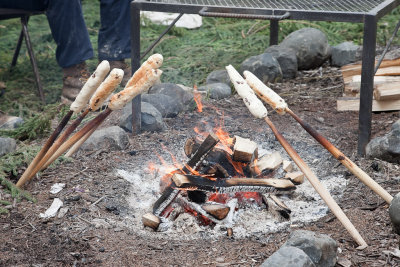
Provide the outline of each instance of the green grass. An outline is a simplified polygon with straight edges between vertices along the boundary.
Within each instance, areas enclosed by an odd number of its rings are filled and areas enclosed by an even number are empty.
[[[203,26],[199,29],[192,30],[182,29],[174,29],[164,37],[151,53],[161,53],[164,57],[163,73],[162,82],[182,83],[187,86],[200,85],[205,81],[207,75],[213,70],[220,69],[229,64],[237,66],[247,57],[260,54],[268,47],[269,33],[268,21],[209,18],[203,18]],[[20,116],[27,120],[31,119],[37,123],[25,124],[23,131],[23,137],[17,135],[18,139],[35,138],[45,135],[49,126],[46,122],[39,123],[35,118],[43,118],[47,120],[54,115],[54,105],[43,105],[38,98],[33,73],[24,43],[17,64],[11,73],[9,68],[21,27],[18,18],[4,21],[0,21],[0,81],[5,81],[7,88],[5,94],[0,97],[0,110],[12,115]],[[60,98],[62,83],[62,71],[55,59],[56,44],[54,43],[45,15],[31,17],[29,24],[29,29],[46,97],[46,104],[57,104]],[[280,41],[290,33],[304,27],[315,27],[325,32],[332,46],[344,41],[352,41],[357,44],[362,44],[363,30],[363,24],[353,23],[295,21],[285,20],[280,23]],[[99,8],[99,1],[83,1],[85,19],[95,53],[97,53],[97,35],[100,27]],[[400,9],[396,9],[379,21],[377,40],[379,45],[384,45],[391,35],[400,16]],[[142,51],[166,28],[146,21],[146,25],[141,28]],[[96,57],[87,62],[91,71],[95,68],[98,62]],[[15,167],[28,161],[15,160]],[[10,172],[2,172],[6,175],[11,175],[15,168]],[[400,44],[399,38],[395,38],[395,44]],[[39,115],[43,112],[49,116]],[[12,155],[18,159],[20,155]]]

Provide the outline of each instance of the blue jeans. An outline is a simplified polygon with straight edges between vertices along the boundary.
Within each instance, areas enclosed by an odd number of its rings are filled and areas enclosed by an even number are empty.
[[[78,64],[88,59],[92,58],[94,54],[85,22],[83,16],[81,2],[80,0],[0,0],[0,8],[17,8],[28,10],[46,10],[46,14],[53,38],[57,44],[56,57],[58,64],[63,68]],[[98,56],[99,60],[122,60],[130,57],[130,0],[100,0],[100,14],[101,26],[98,37]]]

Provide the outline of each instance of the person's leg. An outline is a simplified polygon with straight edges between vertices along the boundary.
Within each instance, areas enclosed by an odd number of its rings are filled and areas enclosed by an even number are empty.
[[[131,76],[131,67],[125,63],[124,59],[130,58],[130,4],[131,0],[101,0],[100,6],[101,26],[98,37],[98,56],[99,60],[106,60],[110,61],[110,68],[119,68],[124,70],[124,77],[121,83],[124,86]]]
[[[53,37],[57,45],[56,54],[57,61],[61,67],[66,68],[83,62],[84,61],[93,57],[93,50],[85,22],[83,16],[81,2],[80,0],[49,0],[48,7],[46,13]]]
[[[56,54],[57,63],[63,68],[63,84],[61,100],[65,103],[69,103],[73,101],[83,86],[83,81],[90,76],[86,68],[85,60],[92,58],[94,53],[84,19],[80,0],[49,0],[48,7],[46,13],[53,37],[57,45]]]
[[[101,26],[98,37],[98,54],[99,60],[107,60],[112,61],[123,60],[130,57],[130,4],[131,0],[101,0],[100,6]]]

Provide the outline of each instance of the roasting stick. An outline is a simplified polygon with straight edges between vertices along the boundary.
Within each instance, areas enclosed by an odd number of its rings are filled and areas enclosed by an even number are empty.
[[[146,91],[161,77],[162,71],[158,69],[153,69],[145,73],[145,77],[139,80],[139,82],[134,85],[130,87],[126,88],[120,92],[112,96],[109,104],[107,109],[102,112],[95,118],[87,124],[79,131],[77,132],[61,145],[57,151],[53,154],[43,166],[42,169],[46,168],[62,154],[84,137],[92,130],[97,128],[107,117],[113,110],[117,110],[121,109],[136,96]]]
[[[108,61],[104,60],[98,66],[95,71],[90,77],[84,85],[73,103],[72,103],[68,112],[64,117],[36,156],[32,161],[21,177],[17,183],[17,186],[20,187],[27,181],[34,168],[46,154],[56,139],[68,122],[73,114],[77,114],[82,111],[85,107],[89,99],[93,94],[105,77],[110,70],[110,66]]]
[[[236,90],[241,97],[253,116],[264,120],[269,126],[278,140],[296,164],[309,180],[311,184],[325,202],[332,212],[335,215],[350,234],[359,245],[358,249],[363,249],[368,246],[357,230],[345,214],[332,197],[329,192],[321,183],[309,167],[300,157],[294,149],[278,131],[272,122],[268,117],[268,113],[265,107],[239,73],[230,65],[226,67],[231,80],[234,85]]]
[[[40,161],[36,164],[31,172],[27,174],[26,178],[23,180],[20,179],[17,184],[21,186],[28,180],[32,178],[36,173],[40,171],[43,166],[65,141],[69,136],[79,125],[89,112],[93,110],[93,111],[98,109],[112,92],[118,86],[122,79],[124,73],[122,69],[118,69],[114,68],[110,73],[106,79],[102,82],[94,94],[89,101],[89,105],[80,115],[62,134],[54,143]],[[84,108],[87,104],[82,101],[83,104],[76,105]]]
[[[160,54],[154,54],[148,58],[142,65],[133,75],[128,81],[125,87],[126,88],[131,87],[137,83],[146,73],[152,69],[157,69],[162,66],[163,60],[163,56]],[[73,155],[79,148],[91,135],[96,129],[93,129],[90,131],[76,143],[71,147],[65,155],[67,157],[69,157]]]
[[[347,157],[337,148],[298,116],[290,109],[282,98],[271,89],[259,80],[255,75],[248,71],[244,71],[244,75],[247,82],[260,98],[266,102],[280,114],[282,115],[286,112],[290,114],[302,127],[324,147],[338,160],[361,181],[381,197],[389,204],[392,202],[393,197],[374,180]]]

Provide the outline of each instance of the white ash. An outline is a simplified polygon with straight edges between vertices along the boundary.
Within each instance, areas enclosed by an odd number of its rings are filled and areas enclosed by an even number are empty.
[[[130,171],[117,170],[117,174],[132,184],[127,200],[131,207],[132,215],[126,218],[125,223],[133,232],[150,238],[183,240],[206,238],[213,239],[226,236],[226,225],[218,224],[213,227],[199,225],[194,217],[186,213],[181,213],[175,221],[163,220],[157,232],[143,226],[141,219],[144,214],[152,211],[152,206],[160,195],[159,190],[160,177],[164,174],[161,165],[156,175],[144,172],[142,166],[138,166]],[[283,221],[276,218],[265,209],[251,205],[241,208],[233,214],[233,230],[235,238],[264,235],[274,232],[287,230],[291,227],[304,225],[317,220],[326,215],[329,209],[307,180],[302,184],[297,186],[296,190],[291,195],[279,197],[292,211],[289,221]],[[309,139],[303,138],[303,133],[288,139],[309,166],[336,200],[340,198],[345,189],[347,183],[343,175],[333,166],[337,166],[337,162],[323,148],[316,144],[309,144]],[[283,159],[290,160],[285,151],[273,137],[268,136],[266,141],[264,136],[263,143],[258,140],[260,157],[278,150],[281,154]],[[276,172],[277,178],[285,176],[281,166]],[[177,158],[181,162],[186,162],[187,158]],[[179,226],[184,227],[178,231]]]

